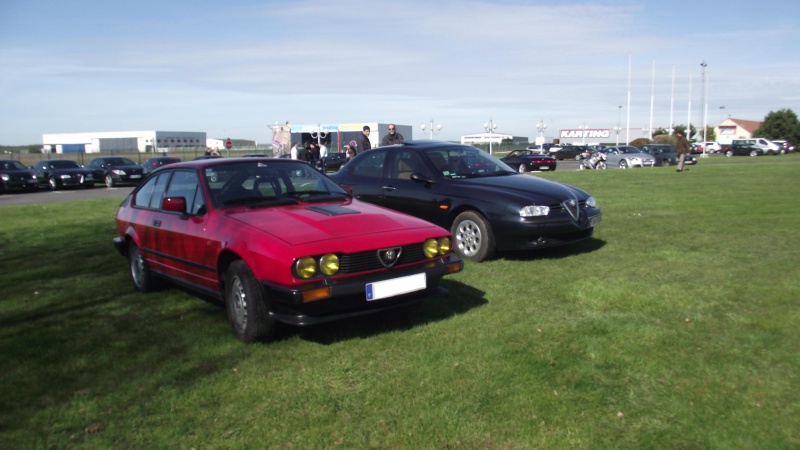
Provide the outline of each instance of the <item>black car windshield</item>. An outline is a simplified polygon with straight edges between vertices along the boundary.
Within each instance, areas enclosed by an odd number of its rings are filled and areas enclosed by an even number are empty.
[[[13,160],[9,160],[7,161],[0,161],[0,169],[5,170],[23,170],[27,169],[23,164],[17,161]]]
[[[68,160],[54,160],[56,161],[51,161],[47,163],[47,167],[51,169],[71,169],[80,167],[76,162]]]
[[[131,160],[127,158],[119,157],[115,157],[113,158],[107,158],[105,159],[105,163],[112,166],[129,165],[135,165],[136,163]]]
[[[299,161],[280,159],[282,160],[234,162],[214,165],[204,169],[204,178],[216,207],[225,207],[237,205],[246,205],[254,207],[288,203],[307,202],[334,201],[349,197],[348,193],[327,177],[307,164]]]
[[[432,163],[444,177],[454,179],[481,177],[515,174],[516,171],[497,158],[479,149],[470,147],[463,147],[456,149],[438,149],[425,152]]]

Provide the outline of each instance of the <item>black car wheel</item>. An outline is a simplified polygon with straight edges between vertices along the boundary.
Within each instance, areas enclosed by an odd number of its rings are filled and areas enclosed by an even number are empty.
[[[51,178],[48,180],[49,188],[51,191],[55,191],[59,189],[59,185],[57,180],[55,178]]]
[[[226,275],[225,300],[228,317],[233,333],[237,338],[246,343],[267,339],[275,332],[275,320],[270,318],[263,290],[245,262],[240,260],[231,264]]]
[[[113,185],[115,185],[113,177],[109,174],[108,173],[105,177],[105,185],[110,188],[115,186]]]
[[[479,262],[491,257],[494,253],[495,249],[495,240],[490,226],[486,220],[478,213],[471,211],[466,211],[457,216],[451,228],[451,233],[455,242],[455,250],[462,258],[474,261]]]
[[[758,156],[758,152],[754,150],[750,152],[750,156],[753,157]]]
[[[667,167],[671,165],[671,161],[667,158],[664,158],[662,161],[661,165],[664,167]]]
[[[148,292],[156,289],[158,283],[156,278],[151,272],[148,264],[144,259],[139,248],[135,243],[131,242],[128,251],[128,255],[129,259],[131,276],[135,289],[142,292]]]
[[[725,154],[726,157],[731,157],[733,156],[733,152],[731,151],[727,151]]]
[[[525,163],[521,163],[518,167],[518,172],[521,173],[525,173],[528,171],[526,166]]]
[[[626,160],[621,160],[619,164],[619,168],[622,169],[626,169],[628,168],[628,164]]]

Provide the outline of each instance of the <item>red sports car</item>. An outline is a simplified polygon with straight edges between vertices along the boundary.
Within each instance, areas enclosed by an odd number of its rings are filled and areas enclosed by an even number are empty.
[[[267,339],[274,333],[277,322],[303,326],[377,311],[412,303],[440,291],[439,280],[445,275],[462,271],[462,261],[451,252],[451,236],[446,230],[420,219],[356,200],[326,176],[305,163],[287,159],[255,158],[222,158],[171,164],[156,170],[129,195],[117,211],[116,220],[119,235],[113,239],[116,250],[128,258],[134,288],[149,292],[164,278],[224,301],[233,333],[244,342]]]

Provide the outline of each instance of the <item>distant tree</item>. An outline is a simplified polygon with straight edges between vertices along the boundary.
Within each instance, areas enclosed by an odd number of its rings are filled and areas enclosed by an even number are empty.
[[[669,134],[668,130],[666,130],[662,128],[657,128],[653,133],[653,137],[654,137],[662,135],[667,135]]]
[[[691,140],[697,131],[695,127],[690,125],[689,132],[687,132],[687,127],[684,125],[676,125],[673,129],[673,134],[675,134],[680,131],[681,133],[682,131],[687,138],[687,139]]]
[[[790,142],[795,145],[800,142],[800,121],[795,113],[790,109],[783,109],[776,112],[772,112],[768,113],[758,130],[755,131],[754,136],[770,139],[782,139]]]
[[[640,147],[644,145],[652,143],[651,139],[645,138],[638,138],[633,140],[628,144],[628,145],[636,147]]]
[[[713,126],[707,126],[706,131],[706,141],[711,142],[716,142],[716,134]]]

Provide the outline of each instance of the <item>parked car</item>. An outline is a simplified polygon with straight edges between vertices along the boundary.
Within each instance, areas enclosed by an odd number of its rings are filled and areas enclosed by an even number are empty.
[[[722,147],[719,143],[715,142],[705,142],[700,145],[702,145],[701,150],[706,152],[704,153],[718,153],[722,151]]]
[[[784,140],[773,140],[772,142],[778,146],[779,148],[779,153],[784,154],[795,151],[795,147],[791,145],[788,141]]]
[[[532,171],[552,171],[556,170],[557,163],[555,158],[551,156],[538,154],[531,150],[513,150],[500,160],[521,173]]]
[[[345,152],[332,152],[327,154],[326,158],[321,158],[318,164],[318,169],[326,173],[338,171],[341,167],[343,165],[347,162],[347,158]]]
[[[93,188],[95,183],[92,171],[79,165],[74,161],[66,159],[51,159],[39,161],[32,168],[39,184],[52,190],[56,190],[68,187],[78,187]]]
[[[775,155],[780,154],[780,147],[776,144],[767,139],[763,138],[753,138],[749,139],[734,139],[732,142],[732,146],[747,146],[754,147],[758,148],[762,150],[762,154],[767,155]]]
[[[356,200],[327,177],[304,162],[269,158],[225,158],[170,164],[153,173],[122,202],[116,215],[118,235],[112,240],[118,252],[129,259],[129,268],[135,290],[150,291],[165,279],[224,302],[233,334],[246,343],[271,337],[278,323],[304,326],[365,314],[410,304],[441,291],[439,282],[443,276],[461,271],[464,263],[451,251],[451,238],[447,230],[422,220]]]
[[[419,217],[450,230],[454,240],[455,251],[463,258],[479,261],[489,258],[497,251],[527,250],[558,246],[590,238],[601,219],[601,212],[592,196],[578,188],[528,175],[518,174],[516,169],[484,151],[471,146],[431,141],[407,141],[402,144],[359,153],[339,171],[329,176],[360,199]]]
[[[145,175],[164,165],[172,164],[176,163],[181,162],[181,158],[173,157],[162,156],[160,157],[153,157],[146,160],[142,165]]]
[[[97,180],[104,180],[106,187],[112,187],[123,184],[138,184],[144,177],[144,168],[126,157],[98,157],[90,160],[84,167],[92,171],[93,176]]]
[[[16,160],[6,159],[8,160],[0,160],[0,194],[13,191],[33,191],[38,190],[38,182],[33,171],[29,169],[23,164]]]
[[[525,148],[528,150],[532,150],[536,153],[548,155],[552,152],[557,151],[560,147],[560,145],[555,143],[545,143],[541,145],[531,145]]]
[[[752,156],[750,157],[765,155],[764,150],[758,147],[749,144],[745,142],[737,142],[735,139],[731,146],[726,148],[725,153],[726,157],[737,156]]]
[[[613,147],[608,147],[606,153],[607,157],[606,162],[608,168],[613,168],[617,167],[623,169],[638,167],[653,167],[655,164],[655,158],[651,155],[641,152],[638,148],[631,146],[615,146]]]
[[[549,154],[558,160],[571,159],[579,161],[584,158],[584,155],[591,155],[591,150],[587,146],[571,145],[560,146],[557,151],[552,152]]]
[[[651,155],[655,158],[655,165],[660,166],[678,165],[678,156],[676,147],[671,144],[645,144],[640,147],[641,152]]]

